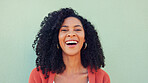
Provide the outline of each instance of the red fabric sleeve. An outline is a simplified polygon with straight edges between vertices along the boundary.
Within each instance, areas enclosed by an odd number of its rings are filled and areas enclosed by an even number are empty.
[[[105,72],[103,79],[103,83],[110,83],[110,79],[108,74],[106,73]]]
[[[36,68],[34,68],[31,73],[29,79],[29,83],[42,83],[41,80],[40,75]]]
[[[96,76],[96,83],[110,83],[110,77],[109,76],[104,70],[100,69],[98,71],[97,69]]]

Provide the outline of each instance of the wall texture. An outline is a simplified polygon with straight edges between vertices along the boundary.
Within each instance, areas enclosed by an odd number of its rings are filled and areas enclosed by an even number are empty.
[[[61,8],[66,7],[71,7],[77,11],[78,13],[92,22],[96,28],[101,41],[106,58],[105,63],[106,61],[106,66],[104,69],[110,76],[112,83],[148,83],[147,77],[148,75],[148,59],[147,61],[148,55],[148,11],[147,0],[0,0],[0,83],[27,83],[30,73],[35,66],[35,62],[36,56],[31,46],[35,37],[35,36],[40,28],[40,24],[43,19],[48,13]]]

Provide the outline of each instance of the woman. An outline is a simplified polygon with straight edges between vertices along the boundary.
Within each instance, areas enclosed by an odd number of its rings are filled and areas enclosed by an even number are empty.
[[[95,30],[93,25],[88,21],[73,10],[74,9],[68,8],[63,8],[59,10],[49,13],[47,17],[45,17],[41,24],[41,28],[34,42],[33,46],[34,50],[36,47],[36,56],[37,54],[36,65],[37,67],[33,69],[30,75],[29,79],[29,83],[89,83],[110,83],[110,80],[108,74],[100,68],[105,66],[104,61],[104,57],[103,52],[100,41],[99,41],[96,30]]]

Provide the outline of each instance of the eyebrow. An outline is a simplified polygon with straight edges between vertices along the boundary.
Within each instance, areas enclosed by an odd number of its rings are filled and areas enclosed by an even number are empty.
[[[73,27],[81,27],[81,25],[76,25]],[[67,25],[63,25],[62,27],[69,27]]]
[[[81,25],[76,25],[73,27],[81,27]]]

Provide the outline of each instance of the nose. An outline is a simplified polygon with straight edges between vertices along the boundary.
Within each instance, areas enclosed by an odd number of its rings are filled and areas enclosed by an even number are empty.
[[[67,37],[75,37],[77,35],[75,33],[71,32],[67,34]]]

